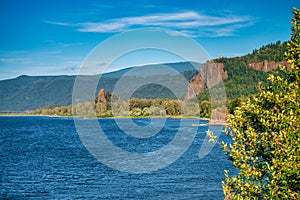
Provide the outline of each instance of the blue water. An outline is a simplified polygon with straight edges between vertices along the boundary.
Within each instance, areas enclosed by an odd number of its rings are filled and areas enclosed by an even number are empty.
[[[180,158],[170,165],[162,169],[150,173],[134,174],[118,171],[103,164],[93,157],[85,147],[76,131],[73,119],[69,118],[25,117],[0,117],[0,177],[1,182],[0,193],[2,198],[15,199],[224,199],[221,182],[224,178],[223,169],[232,169],[231,163],[227,160],[220,147],[216,145],[210,153],[203,159],[198,158],[199,150],[205,136],[206,127],[198,127],[197,135],[189,148]],[[181,119],[167,119],[166,123],[161,132],[150,138],[135,138],[122,132],[113,119],[98,119],[109,140],[127,151],[138,152],[154,151],[169,143],[176,134]],[[136,125],[145,126],[150,122],[145,119],[136,119]],[[229,140],[228,136],[222,135],[220,139]]]

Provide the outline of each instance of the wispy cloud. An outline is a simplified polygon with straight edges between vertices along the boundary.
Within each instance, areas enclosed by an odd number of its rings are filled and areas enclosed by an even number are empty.
[[[12,64],[16,63],[24,65],[29,64],[30,64],[33,62],[27,57],[23,55],[26,54],[26,51],[0,51],[0,66],[4,64]]]
[[[66,26],[72,26],[72,24],[63,22],[56,22],[45,20],[44,21],[45,23],[57,25]]]
[[[66,43],[58,42],[54,40],[45,40],[44,43],[48,45],[57,45],[57,46],[66,48],[76,46],[82,46],[86,44],[82,42]],[[51,23],[53,22],[48,22],[47,20],[47,23]],[[64,23],[64,26],[66,26],[65,24],[67,23]],[[61,25],[60,22],[59,25]],[[54,22],[53,24],[55,24]]]
[[[24,74],[29,75],[56,75],[65,74],[69,75],[72,74],[76,74],[80,68],[81,63],[84,57],[71,55],[65,55],[61,50],[53,51],[49,51],[0,51],[0,75],[1,73],[0,80],[3,79],[13,78],[20,75]]]
[[[216,37],[221,36],[226,36],[233,35],[234,32],[242,27],[251,26],[256,19],[252,17],[246,16],[236,16],[232,15],[222,16],[212,16],[206,15],[193,11],[186,11],[184,12],[155,14],[143,16],[126,17],[108,20],[103,22],[94,22],[72,23],[59,22],[45,21],[47,23],[58,25],[67,26],[71,26],[78,27],[77,31],[84,32],[91,32],[106,33],[119,32],[127,30],[132,28],[143,27],[161,27],[174,29],[183,33],[189,36],[195,37],[204,36],[212,36]],[[209,34],[205,33],[209,31]]]
[[[204,27],[200,27],[196,29],[190,29],[178,31],[182,34],[191,37],[223,37],[232,36],[236,35],[237,31],[243,28],[249,27],[254,25],[256,23],[253,21],[245,21],[247,22],[236,23],[223,26],[218,26]]]

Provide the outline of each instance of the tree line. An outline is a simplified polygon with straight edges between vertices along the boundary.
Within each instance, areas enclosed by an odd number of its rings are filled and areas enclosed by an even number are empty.
[[[98,117],[127,117],[125,116],[134,117],[167,116],[188,116],[199,117],[199,106],[197,102],[184,102],[180,100],[176,99],[158,98],[154,99],[138,98],[132,98],[128,100],[122,100],[118,95],[113,95],[109,92],[110,91],[106,92],[102,88],[100,91],[101,95],[99,95],[95,98],[94,102],[87,102],[79,103],[75,105],[71,106],[48,106],[35,110],[33,114],[46,115],[69,116]],[[201,109],[206,111],[204,112],[210,113],[209,109],[205,108]],[[204,117],[208,117],[210,115],[206,114],[200,116]]]

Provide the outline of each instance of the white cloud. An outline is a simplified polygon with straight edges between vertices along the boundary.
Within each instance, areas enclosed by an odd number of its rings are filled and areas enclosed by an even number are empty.
[[[43,21],[46,23],[55,25],[68,26],[74,26],[72,24],[63,22],[56,22],[45,20]]]
[[[213,37],[233,35],[234,32],[240,28],[252,25],[255,20],[253,17],[245,16],[235,16],[231,15],[225,16],[214,16],[204,15],[200,13],[193,11],[186,11],[184,12],[173,13],[155,14],[143,16],[126,17],[114,19],[102,22],[87,22],[72,24],[71,23],[59,22],[45,21],[46,23],[65,26],[71,26],[78,27],[78,31],[83,32],[93,32],[104,33],[119,32],[127,30],[132,28],[143,27],[162,27],[167,28],[174,29],[183,33],[189,36],[215,36]],[[208,32],[209,34],[204,33]]]
[[[182,33],[182,34],[190,37],[198,37],[202,36],[203,37],[221,37],[232,36],[236,35],[236,32],[240,29],[252,26],[254,25],[254,21],[249,21],[251,22],[247,22],[232,24],[225,26],[200,27],[197,29],[183,30],[179,32]]]

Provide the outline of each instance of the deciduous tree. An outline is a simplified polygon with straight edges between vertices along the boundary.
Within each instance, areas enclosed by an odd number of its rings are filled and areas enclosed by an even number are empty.
[[[229,176],[228,171],[225,171],[226,180],[222,183],[226,199],[300,199],[300,87],[300,14],[299,10],[295,8],[294,13],[291,39],[288,43],[288,50],[285,55],[290,65],[289,69],[282,67],[283,77],[278,74],[270,75],[268,79],[270,82],[269,86],[261,90],[259,94],[254,97],[248,99],[239,106],[229,118],[229,126],[231,130],[226,132],[233,135],[233,145],[223,143],[223,148],[228,151],[228,155],[231,159],[238,172],[236,176]]]

